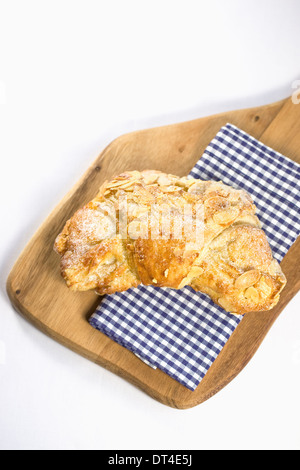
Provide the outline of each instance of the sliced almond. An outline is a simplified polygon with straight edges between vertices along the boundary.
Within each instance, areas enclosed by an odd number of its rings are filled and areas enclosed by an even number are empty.
[[[218,300],[219,305],[227,311],[230,312],[233,310],[233,306],[232,305],[225,296],[224,297],[220,297]]]
[[[203,181],[198,181],[200,182],[196,182],[189,187],[188,192],[188,193],[195,194],[202,194],[204,193],[207,186],[207,182]]]
[[[162,192],[167,193],[173,193],[180,190],[181,189],[177,186],[171,185],[167,186],[164,186],[161,188]]]
[[[156,173],[148,172],[150,173],[144,173],[143,176],[144,183],[147,185],[151,185],[155,183],[156,182],[158,178],[158,174]]]
[[[272,281],[268,278],[264,276],[263,276],[260,281],[258,286],[259,288],[259,290],[264,297],[268,297],[271,295],[273,288]]]
[[[246,299],[247,299],[255,303],[257,303],[259,300],[259,293],[257,289],[252,286],[247,289],[246,290],[244,294]]]
[[[108,183],[107,179],[102,185],[99,190],[99,194],[98,192],[97,197],[98,198],[104,197],[103,196],[106,191]]]
[[[221,181],[210,181],[210,183],[208,187],[208,193],[218,192],[223,191],[229,192],[229,188]]]
[[[213,215],[213,218],[214,222],[220,225],[226,225],[231,223],[238,217],[239,213],[240,212],[238,208],[232,208],[222,211],[218,212]]]
[[[188,275],[187,277],[183,278],[181,282],[178,286],[178,289],[180,289],[189,284],[190,283],[190,279]]]
[[[223,189],[211,190],[211,188],[209,188],[207,192],[205,194],[205,200],[207,200],[214,197],[219,197],[228,198],[228,197],[230,193],[228,190]]]
[[[278,293],[274,298],[272,303],[272,307],[274,307],[278,303],[280,299],[280,295]]]
[[[128,186],[129,184],[133,184],[139,180],[141,175],[137,172],[133,172],[135,173],[121,175],[110,182],[106,185],[106,188],[111,188],[111,189],[115,188],[124,187]]]
[[[158,184],[162,186],[166,186],[170,185],[171,181],[166,175],[160,175],[157,180]]]
[[[128,178],[128,179],[120,181],[117,181],[115,180],[107,184],[107,189],[114,190],[112,189],[116,189],[120,187],[124,184],[125,184],[132,180]]]
[[[250,270],[245,272],[236,279],[235,283],[235,287],[238,289],[245,289],[256,284],[259,280],[261,275],[259,270]]]
[[[133,187],[138,181],[139,180],[134,180],[132,181],[127,183],[122,185],[123,186],[119,186],[118,189],[127,190],[127,191],[133,188]]]
[[[212,207],[220,208],[220,212],[223,211],[227,210],[230,208],[230,204],[227,199],[219,195],[209,195],[207,198],[206,196],[204,200],[204,204],[207,208],[207,206],[214,208]]]
[[[127,190],[131,189],[134,185],[138,183],[138,180],[134,179],[131,180],[127,182],[125,182],[118,186],[111,189],[116,189]]]
[[[183,177],[177,180],[176,184],[181,187],[188,188],[195,184],[195,180],[194,179],[190,179],[186,177]]]
[[[197,266],[193,266],[190,271],[189,276],[189,277],[194,278],[200,276],[204,271],[201,267]]]

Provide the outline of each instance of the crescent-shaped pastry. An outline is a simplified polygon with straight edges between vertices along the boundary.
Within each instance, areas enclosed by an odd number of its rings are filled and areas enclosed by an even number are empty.
[[[57,237],[54,248],[61,256],[61,272],[69,289],[82,291],[93,289],[101,295],[123,291],[141,284],[180,289],[187,285],[210,296],[215,303],[232,313],[241,314],[251,311],[264,311],[273,308],[278,302],[280,293],[287,281],[278,263],[274,258],[265,234],[255,213],[256,208],[251,198],[246,192],[215,181],[203,181],[187,177],[182,178],[157,171],[147,170],[126,172],[103,184],[95,198],[74,214]]]

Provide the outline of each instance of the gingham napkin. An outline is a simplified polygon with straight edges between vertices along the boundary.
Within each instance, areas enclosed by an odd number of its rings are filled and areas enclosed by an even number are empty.
[[[134,353],[153,368],[157,367],[191,390],[196,388],[240,322],[243,317],[230,314],[214,304],[207,295],[197,292],[187,286],[180,290],[150,286],[141,286],[122,293],[117,293],[105,297],[89,320],[91,325]],[[235,126],[227,124],[219,132],[207,148],[202,157],[191,171],[190,176],[204,180],[221,180],[225,183],[237,188],[246,190],[252,197],[257,207],[257,214],[261,221],[276,259],[280,262],[300,233],[300,211],[299,207],[300,185],[300,166],[294,162],[266,146]]]

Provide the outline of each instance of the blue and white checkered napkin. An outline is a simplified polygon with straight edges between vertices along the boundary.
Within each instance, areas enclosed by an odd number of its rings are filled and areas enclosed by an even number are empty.
[[[178,290],[149,286],[140,286],[125,292],[106,296],[89,320],[91,325],[134,353],[141,359],[154,368],[159,368],[191,390],[196,388],[212,364],[243,317],[231,315],[213,303],[207,295],[195,291],[189,287]],[[300,210],[299,206],[300,184],[300,165],[281,155],[231,124],[227,124],[219,132],[207,148],[202,157],[191,171],[190,176],[204,180],[221,180],[226,184],[248,191],[252,196],[257,208],[257,214],[262,223],[275,257],[280,262],[300,233]]]

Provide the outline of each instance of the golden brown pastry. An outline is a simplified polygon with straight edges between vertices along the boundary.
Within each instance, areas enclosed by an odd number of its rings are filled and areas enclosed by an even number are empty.
[[[69,288],[82,291],[93,289],[100,295],[123,291],[141,284],[179,289],[186,285],[207,294],[227,311],[238,314],[254,311],[269,310],[277,304],[280,292],[287,282],[278,263],[273,257],[268,241],[255,214],[256,209],[251,198],[245,191],[235,189],[221,182],[203,181],[186,177],[181,178],[156,171],[149,170],[144,172],[133,171],[124,173],[103,184],[95,198],[73,215],[55,241],[55,251],[61,255],[61,272]]]

